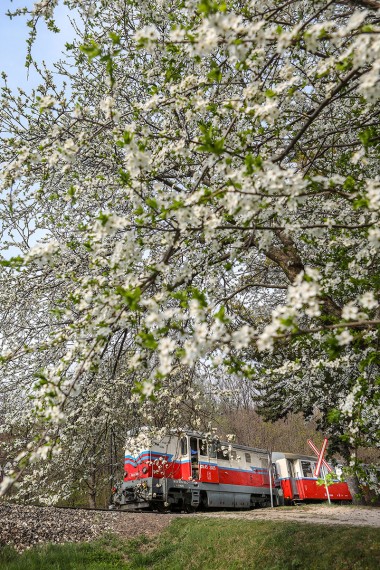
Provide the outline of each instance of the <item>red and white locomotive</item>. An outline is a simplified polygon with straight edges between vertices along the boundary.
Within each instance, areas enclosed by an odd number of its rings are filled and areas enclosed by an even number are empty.
[[[113,502],[115,506],[126,510],[130,509],[185,510],[189,512],[199,508],[223,508],[248,509],[256,507],[275,506],[284,504],[284,500],[289,501],[313,499],[325,500],[324,488],[316,486],[317,478],[306,476],[306,461],[311,462],[310,457],[285,454],[273,454],[273,462],[271,466],[268,451],[220,441],[214,438],[205,438],[204,434],[192,431],[186,431],[174,433],[150,440],[142,431],[139,443],[125,453],[125,470],[123,483],[114,488]],[[335,483],[329,487],[331,500],[347,500],[351,498],[346,483]],[[297,471],[301,466],[305,471]]]
[[[133,450],[127,449],[125,456],[125,469],[124,482],[115,490],[114,503],[122,508],[156,508],[160,510],[173,509],[192,511],[201,506],[205,508],[249,508],[269,505],[271,501],[270,492],[272,487],[274,504],[280,504],[278,491],[274,486],[274,481],[269,479],[268,453],[264,450],[206,439],[203,434],[191,431],[185,431],[181,433],[172,433],[157,440],[152,441]]]

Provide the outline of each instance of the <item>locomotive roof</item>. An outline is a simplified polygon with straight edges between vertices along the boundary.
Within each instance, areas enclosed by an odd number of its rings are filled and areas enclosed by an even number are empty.
[[[186,435],[192,437],[196,437],[202,439],[207,439],[204,432],[196,431],[192,430],[188,428],[180,428],[176,429],[169,429],[166,435],[171,436],[175,436],[179,437],[182,435]],[[268,449],[257,448],[241,445],[236,443],[232,443],[218,439],[219,443],[224,446],[229,446],[243,451],[260,453],[268,455]],[[149,432],[149,428],[145,426],[140,428],[136,428],[128,431],[128,435],[132,436],[136,436],[141,431],[145,432]]]
[[[236,443],[224,441],[222,440],[218,440],[221,445],[234,447],[232,448],[237,449],[239,449],[244,451],[248,451],[261,453],[268,454],[268,450],[260,448],[256,448],[242,445]],[[207,439],[204,433],[190,430],[183,430],[183,432],[187,435],[195,437],[199,437],[201,439]]]

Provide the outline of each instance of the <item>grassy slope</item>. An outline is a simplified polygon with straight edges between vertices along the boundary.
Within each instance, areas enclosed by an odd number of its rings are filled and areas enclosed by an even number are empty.
[[[198,570],[226,570],[245,569],[278,570],[296,569],[309,570],[377,570],[380,566],[380,529],[354,527],[305,525],[298,523],[204,519],[184,519],[176,519],[160,536],[153,539],[142,538],[137,540],[121,542],[116,536],[110,536],[98,541],[86,544],[51,545],[34,549],[19,555],[7,548],[0,551],[0,570],[106,570],[111,569],[132,570],[153,568],[159,570]]]

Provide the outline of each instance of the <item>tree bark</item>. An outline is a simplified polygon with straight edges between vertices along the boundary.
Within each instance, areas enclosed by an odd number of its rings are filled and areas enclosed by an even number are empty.
[[[293,283],[298,275],[303,271],[305,266],[297,249],[295,242],[289,234],[282,230],[277,230],[275,233],[283,247],[272,246],[265,251],[265,255],[279,266],[283,271],[291,283]],[[321,307],[323,315],[340,318],[341,314],[341,308],[331,297],[325,296],[321,300]]]
[[[96,497],[97,493],[96,484],[96,468],[94,464],[92,464],[91,472],[88,479],[88,488],[89,486],[88,497],[89,507],[92,509],[96,509]]]
[[[363,491],[358,478],[356,474],[350,475],[345,475],[345,479],[348,485],[350,492],[352,496],[352,503],[358,505],[362,505],[366,504],[365,498],[363,494]]]

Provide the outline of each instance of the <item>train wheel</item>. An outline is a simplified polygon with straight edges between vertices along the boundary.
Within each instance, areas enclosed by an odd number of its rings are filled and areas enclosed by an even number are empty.
[[[185,504],[185,506],[184,508],[186,513],[190,513],[188,514],[195,513],[197,509],[197,507],[195,506],[190,505],[192,504]]]
[[[163,514],[168,513],[171,511],[171,505],[167,503],[157,503],[156,506],[158,512]]]

